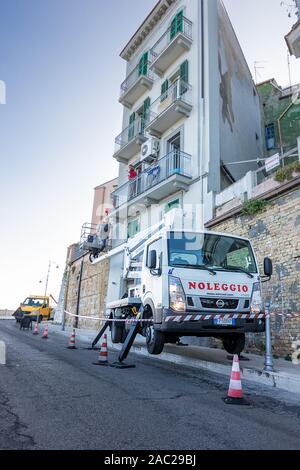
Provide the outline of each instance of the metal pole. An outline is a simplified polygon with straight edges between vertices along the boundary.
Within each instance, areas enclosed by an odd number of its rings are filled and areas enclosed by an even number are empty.
[[[268,300],[265,305],[266,325],[266,347],[265,362],[265,366],[264,370],[268,372],[274,372],[273,364],[272,347],[271,327],[270,320],[270,303]]]
[[[51,260],[49,263],[47,276],[46,280],[45,291],[45,295],[44,295],[46,298],[47,294],[48,284],[49,278],[51,267]]]

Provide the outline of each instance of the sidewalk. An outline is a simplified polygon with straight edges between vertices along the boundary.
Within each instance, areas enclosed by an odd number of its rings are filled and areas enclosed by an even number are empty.
[[[185,366],[206,370],[224,375],[229,377],[232,365],[232,361],[224,350],[207,348],[195,346],[182,346],[166,345],[162,354],[158,356],[153,356],[149,355],[145,344],[145,340],[139,338],[135,342],[131,352],[148,358]],[[300,367],[282,359],[274,359],[274,373],[264,372],[264,356],[243,353],[242,357],[245,359],[240,362],[242,377],[243,379],[294,393],[300,393]],[[76,338],[91,345],[97,334],[96,330],[76,330]],[[68,328],[64,333],[61,329],[60,325],[51,325],[51,329],[66,336],[70,336],[72,329]],[[117,351],[121,350],[122,345],[118,345],[112,344],[109,337],[108,345],[111,350]]]

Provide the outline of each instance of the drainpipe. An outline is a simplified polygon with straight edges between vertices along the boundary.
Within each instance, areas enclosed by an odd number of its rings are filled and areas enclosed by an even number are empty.
[[[78,328],[79,320],[78,316],[79,314],[80,305],[81,291],[82,280],[84,263],[84,258],[82,258],[81,263],[79,280],[78,287],[77,301],[76,310],[76,315],[74,325],[75,328]]]

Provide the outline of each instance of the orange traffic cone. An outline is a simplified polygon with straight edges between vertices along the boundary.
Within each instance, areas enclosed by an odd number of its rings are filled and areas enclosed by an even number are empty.
[[[99,354],[98,362],[93,364],[96,365],[102,366],[106,366],[109,364],[108,362],[108,358],[107,339],[107,334],[105,334],[103,338],[103,340]]]
[[[39,333],[38,321],[37,323],[36,321],[34,331],[33,330],[33,335],[38,335]]]
[[[241,379],[240,367],[239,363],[239,359],[238,355],[234,355],[232,369],[230,383],[227,397],[224,400],[226,404],[247,404],[244,400]]]
[[[42,339],[48,339],[49,328],[48,325],[45,325],[44,332],[43,331]]]
[[[77,349],[75,343],[75,329],[73,329],[73,332],[69,340],[68,350],[69,349]]]

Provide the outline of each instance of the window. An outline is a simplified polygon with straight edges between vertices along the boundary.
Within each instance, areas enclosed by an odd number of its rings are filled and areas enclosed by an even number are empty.
[[[181,200],[177,199],[175,200],[174,200],[170,202],[165,205],[165,214],[166,214],[172,210],[178,208],[180,208],[180,201]]]
[[[183,11],[180,11],[173,19],[171,23],[170,38],[172,40],[174,39],[176,35],[180,32],[182,33],[183,31]]]
[[[140,232],[140,223],[139,219],[134,219],[128,223],[128,238],[132,238]]]
[[[186,265],[186,267],[192,267],[197,266],[200,268],[208,267],[217,271],[232,271],[245,270],[250,273],[257,273],[257,268],[252,249],[248,241],[221,235],[174,232],[172,232],[168,241],[169,253],[169,264],[174,267],[179,266]]]
[[[182,82],[181,81],[180,88],[180,95],[182,95],[188,91],[188,89],[187,85],[189,81],[189,63],[187,59],[180,67],[180,78]]]
[[[144,53],[139,63],[139,76],[143,75],[147,75],[148,71],[148,51]]]
[[[271,125],[266,126],[265,130],[266,142],[266,146],[267,150],[270,150],[275,148],[276,140],[275,130],[275,126],[274,123],[270,124]]]

